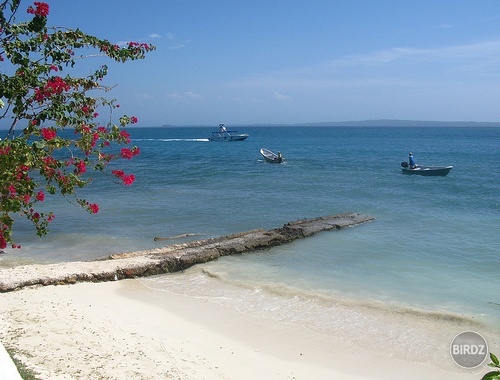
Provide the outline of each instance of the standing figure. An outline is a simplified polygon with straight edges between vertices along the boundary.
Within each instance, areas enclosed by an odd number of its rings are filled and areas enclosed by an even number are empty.
[[[417,167],[417,163],[416,165],[412,152],[409,152],[409,156],[408,163],[410,167],[410,169],[413,169]]]
[[[278,151],[277,162],[280,163],[283,161],[282,155],[280,151]]]

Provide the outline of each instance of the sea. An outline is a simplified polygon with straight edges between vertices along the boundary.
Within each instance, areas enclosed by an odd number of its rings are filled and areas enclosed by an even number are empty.
[[[239,132],[250,134],[246,141],[212,142],[208,140],[214,127],[131,128],[132,143],[141,149],[140,156],[112,164],[137,177],[132,187],[115,183],[112,177],[98,173],[90,187],[78,193],[101,208],[98,214],[92,216],[62,197],[47,198],[42,206],[56,214],[48,235],[42,238],[36,236],[31,226],[21,220],[16,222],[15,241],[23,247],[0,254],[0,266],[9,267],[28,264],[101,259],[115,253],[157,248],[161,246],[257,229],[274,229],[291,221],[347,212],[361,213],[376,218],[372,222],[345,229],[325,232],[281,246],[242,255],[230,256],[177,273],[146,278],[141,280],[150,289],[206,298],[249,314],[302,325],[321,334],[334,335],[347,341],[377,350],[386,349],[392,356],[440,365],[450,361],[449,346],[453,337],[463,331],[475,331],[483,335],[493,349],[500,346],[500,128],[489,127],[349,127],[263,126],[237,127]],[[402,174],[400,162],[407,160],[410,150],[418,163],[424,165],[454,165],[446,177],[431,177]],[[283,154],[283,164],[271,164],[264,161],[259,152],[263,147]]]

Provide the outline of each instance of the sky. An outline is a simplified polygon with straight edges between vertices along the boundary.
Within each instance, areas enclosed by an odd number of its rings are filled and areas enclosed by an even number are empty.
[[[50,4],[49,25],[76,28],[116,43],[134,41],[154,44],[158,48],[144,60],[110,65],[110,73],[104,82],[116,86],[109,96],[118,100],[124,113],[138,117],[138,126],[245,124],[290,124],[387,119],[450,121],[500,121],[500,0],[243,0],[143,0],[139,1],[107,0],[44,0]],[[94,67],[109,62],[96,58],[90,65]],[[22,7],[30,5],[31,1],[22,0]]]

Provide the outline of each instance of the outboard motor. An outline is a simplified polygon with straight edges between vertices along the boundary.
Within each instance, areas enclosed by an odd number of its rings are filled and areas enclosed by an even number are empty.
[[[401,167],[406,168],[408,167],[408,162],[404,161],[402,162],[401,163]]]

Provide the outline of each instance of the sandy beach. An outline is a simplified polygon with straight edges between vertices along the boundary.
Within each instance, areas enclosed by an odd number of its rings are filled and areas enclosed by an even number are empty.
[[[5,347],[16,352],[16,357],[37,373],[40,379],[398,379],[403,377],[407,379],[478,379],[485,371],[485,367],[471,371],[458,368],[439,369],[430,365],[397,359],[381,352],[364,351],[342,340],[312,332],[303,326],[279,323],[275,321],[243,314],[233,309],[198,298],[150,290],[138,279],[103,283],[81,283],[73,285],[47,286],[5,293],[0,296],[0,338]]]

